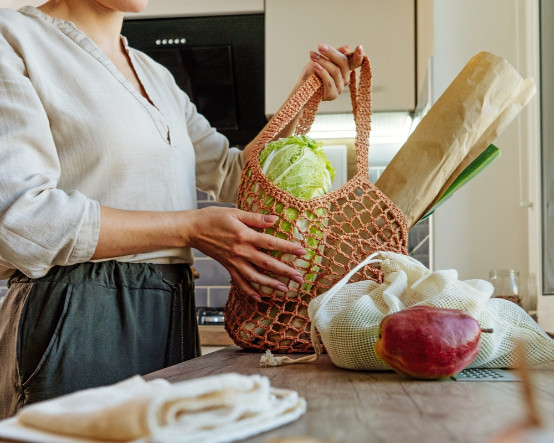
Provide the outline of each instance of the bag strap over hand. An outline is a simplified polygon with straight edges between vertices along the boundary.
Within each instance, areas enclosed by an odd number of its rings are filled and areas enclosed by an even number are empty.
[[[295,133],[299,135],[306,134],[311,128],[320,103],[323,97],[324,87],[319,77],[313,73],[276,113],[271,119],[251,153],[251,157],[257,160],[261,151],[267,143],[273,140],[277,134],[301,112],[301,117]],[[371,82],[372,74],[368,57],[364,55],[360,71],[360,80],[358,86],[356,79],[356,70],[351,70],[349,86],[353,113],[356,129],[356,149],[357,175],[362,174],[367,177],[369,167],[368,163],[369,141],[371,114]]]

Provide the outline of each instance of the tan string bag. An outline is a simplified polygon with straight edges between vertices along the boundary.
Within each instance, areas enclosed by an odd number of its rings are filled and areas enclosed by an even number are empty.
[[[356,174],[342,187],[327,194],[308,200],[296,198],[275,186],[262,172],[259,161],[260,151],[290,122],[302,111],[301,118],[296,130],[297,135],[306,134],[310,129],[323,96],[323,85],[317,75],[312,75],[272,118],[245,163],[242,173],[237,207],[246,211],[278,215],[279,219],[266,233],[295,242],[308,252],[302,257],[268,251],[272,255],[303,273],[305,281],[302,285],[283,277],[278,277],[265,270],[259,271],[282,281],[290,290],[285,293],[266,287],[257,287],[263,302],[254,302],[242,294],[236,281],[231,281],[231,289],[225,309],[225,329],[236,344],[245,349],[270,350],[276,352],[306,352],[312,349],[308,304],[316,296],[328,290],[358,263],[375,251],[391,251],[407,255],[408,230],[404,216],[384,194],[369,181],[368,153],[371,113],[371,70],[368,58],[363,58],[358,87],[355,71],[351,71],[349,87],[356,130]],[[364,267],[353,277],[353,281],[365,280],[382,281],[382,271],[372,267]]]

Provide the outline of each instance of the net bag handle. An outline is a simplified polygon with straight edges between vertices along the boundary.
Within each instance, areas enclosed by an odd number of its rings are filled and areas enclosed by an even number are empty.
[[[260,153],[267,143],[273,140],[277,134],[301,112],[301,116],[295,132],[298,135],[306,134],[311,128],[320,103],[323,97],[324,87],[319,77],[313,73],[277,112],[268,123],[250,154],[248,160],[252,160],[253,167],[259,166],[258,158]],[[360,80],[357,86],[356,70],[351,70],[349,85],[352,110],[356,128],[356,137],[355,141],[356,151],[356,161],[357,167],[356,176],[368,177],[369,169],[368,157],[369,147],[369,137],[371,126],[371,87],[372,73],[368,57],[364,55],[360,69]],[[349,58],[353,55],[349,54]]]

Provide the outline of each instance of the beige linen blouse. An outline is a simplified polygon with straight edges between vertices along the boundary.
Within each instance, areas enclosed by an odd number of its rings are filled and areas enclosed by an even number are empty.
[[[166,211],[196,209],[196,188],[214,196],[217,201],[231,203],[235,201],[243,161],[241,151],[229,147],[228,140],[213,128],[178,87],[169,71],[139,51],[127,47],[132,63],[153,105],[132,86],[98,47],[71,23],[53,18],[32,7],[25,7],[17,11],[0,8],[0,278],[7,278],[16,268],[32,277],[41,277],[54,265],[68,265],[90,260],[96,246],[99,230],[99,205],[130,210]],[[192,254],[189,247],[116,258],[122,261],[165,263],[183,262],[192,263]]]

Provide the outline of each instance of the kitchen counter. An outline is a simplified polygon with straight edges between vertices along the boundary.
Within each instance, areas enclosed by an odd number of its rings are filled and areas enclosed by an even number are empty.
[[[225,330],[223,325],[198,325],[199,332],[201,345],[204,346],[213,346],[224,347],[234,345],[234,343]]]
[[[199,331],[202,356],[228,346],[234,345],[234,343],[225,330],[223,325],[199,325],[198,327]]]
[[[518,381],[423,381],[411,380],[391,371],[372,371],[360,372],[341,369],[334,366],[327,355],[321,356],[318,362],[277,367],[260,367],[260,353],[232,346],[150,374],[144,378],[163,378],[175,382],[228,372],[265,375],[270,379],[272,386],[296,390],[307,400],[308,412],[295,422],[246,440],[246,442],[265,442],[279,438],[308,436],[326,442],[465,442],[484,443],[497,432],[523,418],[526,412],[522,394],[522,383]],[[554,427],[554,362],[532,367],[532,378],[541,415],[546,423]]]

